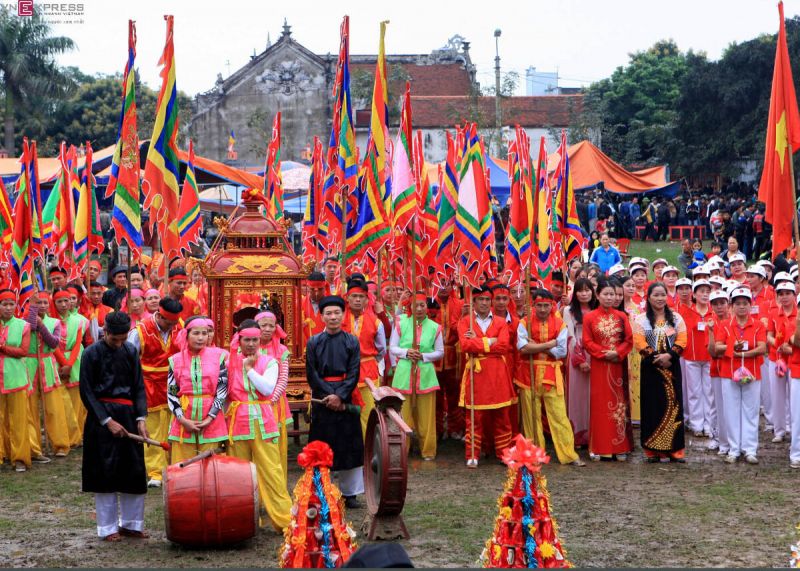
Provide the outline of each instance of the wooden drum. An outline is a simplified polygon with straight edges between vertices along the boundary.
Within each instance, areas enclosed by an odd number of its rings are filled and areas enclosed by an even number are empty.
[[[254,537],[258,528],[259,495],[255,465],[245,460],[215,454],[184,466],[176,463],[165,468],[163,492],[166,538],[181,545],[214,547],[238,543]]]

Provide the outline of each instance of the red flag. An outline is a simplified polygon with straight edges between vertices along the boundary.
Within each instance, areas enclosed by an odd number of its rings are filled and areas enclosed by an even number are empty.
[[[793,153],[800,148],[800,118],[789,59],[782,2],[778,4],[780,22],[776,50],[767,132],[764,165],[758,196],[759,200],[766,204],[766,220],[773,225],[773,257],[792,245],[792,226],[796,208],[791,163]]]

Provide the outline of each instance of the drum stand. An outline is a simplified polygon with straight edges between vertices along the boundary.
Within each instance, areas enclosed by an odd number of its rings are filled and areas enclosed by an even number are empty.
[[[408,439],[413,432],[402,419],[400,413],[404,396],[390,387],[375,387],[371,380],[366,382],[372,393],[376,406],[370,413],[366,432],[364,470],[365,492],[367,503],[367,514],[362,524],[361,530],[369,540],[392,540],[400,538],[406,539],[410,537],[401,515],[405,500],[407,488],[407,473]]]

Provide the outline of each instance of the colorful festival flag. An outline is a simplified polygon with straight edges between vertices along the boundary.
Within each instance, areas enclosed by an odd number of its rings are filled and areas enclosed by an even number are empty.
[[[319,218],[322,201],[322,188],[324,176],[323,147],[322,142],[315,135],[313,144],[311,170],[305,210],[302,228],[303,258],[304,263],[320,260],[324,252],[319,235]]]
[[[201,239],[202,223],[200,211],[199,193],[195,176],[195,156],[193,143],[190,139],[189,144],[188,160],[183,187],[180,199],[178,218],[178,224],[180,239],[179,247],[182,251],[191,252],[191,244],[199,245]]]
[[[424,158],[422,135],[422,131],[417,131],[413,146],[416,195],[415,199],[416,207],[416,220],[414,226],[416,234],[416,253],[418,265],[424,276],[429,276],[429,268],[436,267],[436,257],[438,246],[438,222],[435,201],[429,182],[428,171]]]
[[[456,163],[456,153],[455,141],[450,133],[446,131],[447,141],[447,154],[444,166],[440,165],[439,170],[439,188],[437,209],[438,229],[438,239],[436,261],[435,281],[438,286],[451,279],[456,268],[455,261],[458,248],[455,240],[456,216],[458,205],[458,173]]]
[[[478,287],[480,277],[490,266],[490,252],[486,246],[491,232],[491,213],[483,161],[476,124],[467,125],[466,150],[462,159],[458,197],[455,238],[460,248],[457,258],[457,262],[461,277],[472,287]]]
[[[32,223],[31,185],[29,180],[30,172],[29,166],[30,158],[30,150],[26,139],[24,139],[21,161],[21,173],[17,183],[17,196],[13,211],[14,221],[13,237],[11,252],[11,269],[10,273],[12,288],[18,292],[18,316],[22,313],[33,292],[33,282]]]
[[[395,232],[404,232],[412,220],[415,206],[414,201],[416,191],[412,152],[412,114],[410,94],[410,85],[407,81],[402,107],[400,124],[392,158],[392,191],[393,219],[392,224]]]
[[[544,279],[549,276],[551,269],[551,244],[553,240],[551,219],[552,195],[547,174],[547,154],[544,135],[540,138],[539,154],[537,164],[537,185],[534,197],[534,216],[533,253],[539,278]]]
[[[73,145],[68,153],[66,143],[62,142],[59,156],[61,169],[58,181],[58,201],[53,222],[53,231],[55,247],[59,262],[62,267],[72,267],[71,263],[74,243],[75,225],[75,204],[72,191],[73,183],[73,172],[71,168],[71,161],[77,162],[77,151]],[[55,187],[51,192],[51,197],[56,191]]]
[[[327,169],[323,186],[323,201],[318,230],[318,235],[328,253],[337,252],[343,255],[341,248],[344,237],[345,202],[350,200],[350,193],[356,189],[358,173],[354,131],[353,133],[349,86],[349,17],[345,15],[340,30],[340,47],[333,89],[333,98],[334,102],[332,127],[326,159]]]
[[[75,233],[73,253],[74,264],[77,272],[82,274],[91,254],[95,252],[102,253],[104,249],[104,242],[100,224],[94,177],[92,173],[92,151],[91,144],[87,141],[85,163],[81,179],[80,194],[76,215]]]
[[[167,27],[165,47],[158,64],[164,66],[161,71],[162,83],[157,102],[154,126],[145,166],[144,180],[142,186],[145,196],[145,208],[149,210],[151,228],[155,228],[161,241],[161,249],[168,259],[179,253],[178,211],[179,203],[179,162],[177,150],[178,109],[173,36],[174,16],[165,16]]]
[[[529,160],[529,144],[528,135],[518,126],[516,132],[516,138],[509,142],[508,155],[510,186],[510,207],[506,238],[505,269],[511,275],[510,286],[525,282],[525,271],[530,267],[531,251],[532,189],[523,177],[523,164]]]
[[[348,269],[354,264],[362,264],[369,253],[373,257],[377,257],[377,253],[386,245],[390,236],[390,226],[385,216],[384,205],[379,189],[377,166],[375,160],[377,153],[374,140],[370,138],[358,185],[354,192],[355,208],[348,204],[347,228],[345,255],[345,262]]]
[[[2,250],[0,250],[0,259],[7,261],[13,237],[13,215],[10,202],[5,185],[0,176],[0,244],[2,244]]]
[[[277,111],[273,121],[271,141],[268,145],[266,158],[264,179],[265,183],[264,193],[268,203],[268,212],[275,221],[281,220],[284,216],[284,207],[282,177],[280,161],[281,157],[281,112]]]
[[[30,143],[29,150],[29,160],[28,164],[29,174],[28,180],[30,185],[30,197],[32,212],[32,237],[31,248],[34,256],[44,259],[47,247],[46,244],[47,238],[44,233],[43,214],[43,207],[39,175],[39,167],[37,145],[35,140]]]
[[[135,77],[134,66],[136,51],[136,33],[135,22],[129,20],[129,39],[128,58],[123,76],[122,97],[122,105],[117,142],[107,189],[106,196],[114,195],[114,205],[111,224],[115,232],[115,239],[118,244],[126,243],[130,250],[132,259],[138,259],[141,253],[142,242],[140,196],[140,166],[139,143],[137,131],[137,116],[135,96]]]
[[[380,26],[379,48],[376,66],[370,120],[370,132],[369,137],[374,140],[374,157],[371,161],[373,170],[377,173],[378,190],[384,202],[386,212],[390,212],[391,192],[391,170],[389,128],[388,105],[388,85],[386,72],[385,49],[385,38],[386,26],[390,21],[381,21]]]
[[[573,259],[580,256],[582,251],[587,247],[588,241],[585,233],[581,226],[577,213],[577,209],[568,153],[566,130],[562,130],[561,141],[559,149],[559,163],[556,170],[557,178],[557,203],[556,214],[558,222],[558,233],[562,247],[563,254],[567,263]]]
[[[800,149],[800,118],[787,45],[783,7],[783,3],[779,1],[779,30],[776,48],[766,139],[764,165],[757,198],[766,205],[765,218],[773,226],[772,245],[772,258],[791,246],[793,241],[793,222],[796,215],[795,193],[792,167],[793,153]]]

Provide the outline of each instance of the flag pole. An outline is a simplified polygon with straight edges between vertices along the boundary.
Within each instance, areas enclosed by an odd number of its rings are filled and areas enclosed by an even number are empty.
[[[526,268],[525,296],[527,313],[526,317],[528,338],[529,342],[532,341],[532,315],[533,311],[532,304],[532,297],[530,291],[530,283],[531,279],[530,268],[530,264]],[[535,386],[533,361],[534,359],[533,355],[529,355],[528,362],[529,360],[529,372],[531,384],[531,391],[535,396]]]
[[[346,200],[345,195],[348,190],[347,185],[342,185],[340,189],[341,204],[340,211],[341,233],[340,244],[340,282],[339,289],[340,293],[345,293],[345,285],[346,281],[345,264],[346,236],[345,217]]]
[[[411,277],[412,293],[411,300],[412,326],[412,347],[415,351],[419,349],[419,342],[417,334],[417,318],[414,309],[415,309],[417,285],[416,256],[416,227],[417,215],[416,211],[411,220]],[[411,377],[413,383],[416,379],[418,365],[416,361],[412,361],[412,366]]]
[[[798,244],[800,241],[800,232],[798,224],[798,214],[796,185],[793,162],[793,154],[791,144],[789,140],[789,134],[787,129],[786,136],[786,142],[789,153],[789,164],[791,184],[792,194],[793,216],[793,229],[795,253],[795,261],[798,261],[800,254]]]
[[[475,453],[475,420],[474,387],[474,364],[470,362],[470,459],[474,459]],[[467,290],[468,298],[468,307],[470,322],[470,331],[473,331],[474,327],[474,322],[473,299],[471,287],[468,287],[469,283],[465,285],[466,279],[463,275],[462,278],[462,285]]]

